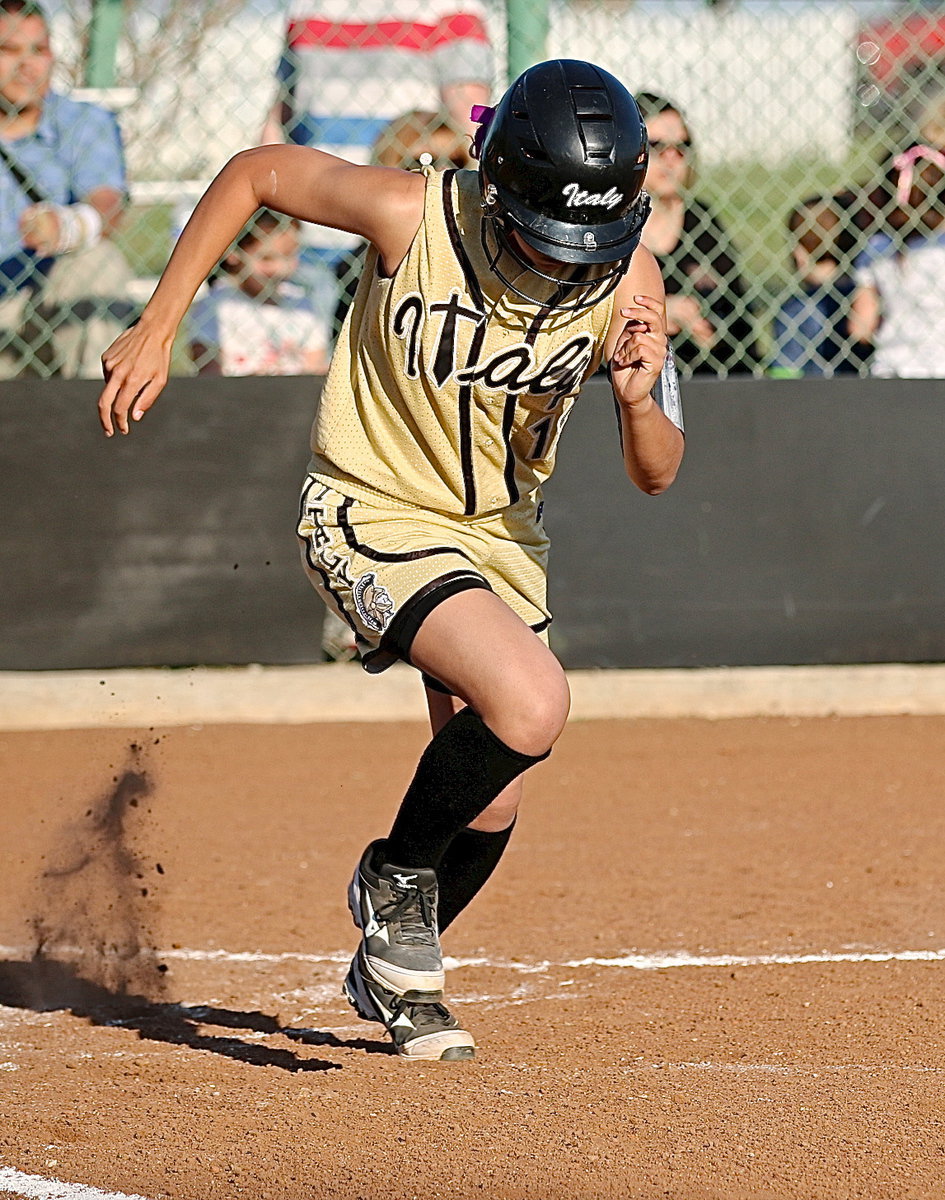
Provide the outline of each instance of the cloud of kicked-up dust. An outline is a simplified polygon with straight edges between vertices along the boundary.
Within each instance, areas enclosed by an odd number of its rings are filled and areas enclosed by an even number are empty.
[[[79,988],[88,984],[104,995],[160,999],[163,995],[163,965],[159,962],[150,928],[153,918],[153,884],[162,869],[159,863],[146,863],[138,850],[147,821],[153,784],[139,745],[132,742],[124,768],[114,775],[111,786],[85,808],[84,815],[67,823],[59,831],[38,882],[31,925],[34,936],[34,985],[44,991],[44,980],[59,992],[65,979],[72,978]],[[35,1001],[52,1005],[70,1002],[68,995],[34,996]]]

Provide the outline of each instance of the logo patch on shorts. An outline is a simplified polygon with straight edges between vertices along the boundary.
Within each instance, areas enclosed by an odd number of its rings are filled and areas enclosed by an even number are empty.
[[[353,596],[357,610],[367,627],[377,632],[384,632],[395,611],[394,603],[387,589],[377,584],[375,572],[369,572],[357,579],[353,586]]]

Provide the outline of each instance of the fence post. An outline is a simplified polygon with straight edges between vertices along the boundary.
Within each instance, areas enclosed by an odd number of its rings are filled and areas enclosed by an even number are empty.
[[[109,88],[114,86],[116,81],[116,54],[123,23],[123,0],[93,0],[84,83],[90,88]]]
[[[546,58],[546,44],[549,25],[548,0],[507,0],[508,72],[509,79],[513,80],[530,66]]]

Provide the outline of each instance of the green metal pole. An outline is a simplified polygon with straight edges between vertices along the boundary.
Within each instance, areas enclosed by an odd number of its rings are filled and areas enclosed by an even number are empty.
[[[124,15],[124,0],[93,0],[87,59],[85,66],[85,86],[97,88],[115,87],[116,79],[116,52],[123,25]]]
[[[508,71],[510,80],[517,78],[526,68],[547,58],[546,47],[549,25],[549,0],[507,0]]]

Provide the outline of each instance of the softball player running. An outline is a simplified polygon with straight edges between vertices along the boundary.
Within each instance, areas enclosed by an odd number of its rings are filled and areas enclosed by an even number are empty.
[[[495,867],[510,837],[526,769],[547,757],[566,720],[570,700],[564,672],[547,646],[546,539],[541,522],[541,486],[552,470],[560,433],[583,383],[605,360],[611,376],[627,475],[643,492],[658,494],[672,483],[684,451],[678,386],[665,331],[663,283],[652,255],[638,244],[649,206],[642,185],[647,163],[646,133],[634,99],[614,77],[585,61],[555,60],[533,66],[515,81],[495,110],[479,110],[478,171],[416,172],[353,165],[311,148],[268,146],[242,152],[224,168],[197,207],[142,318],[105,352],[100,417],[106,434],[126,433],[151,407],[166,381],[173,335],[201,282],[259,206],[362,235],[372,246],[325,384],[312,432],[312,462],[302,493],[298,529],[307,573],[328,604],[352,627],[366,671],[378,673],[400,658],[423,672],[433,734],[387,836],[368,845],[354,873],[347,900],[362,938],[345,980],[344,992],[361,1017],[384,1024],[399,1054],[414,1061],[470,1059],[475,1041],[443,1003],[444,974],[439,935],[475,896]]]

